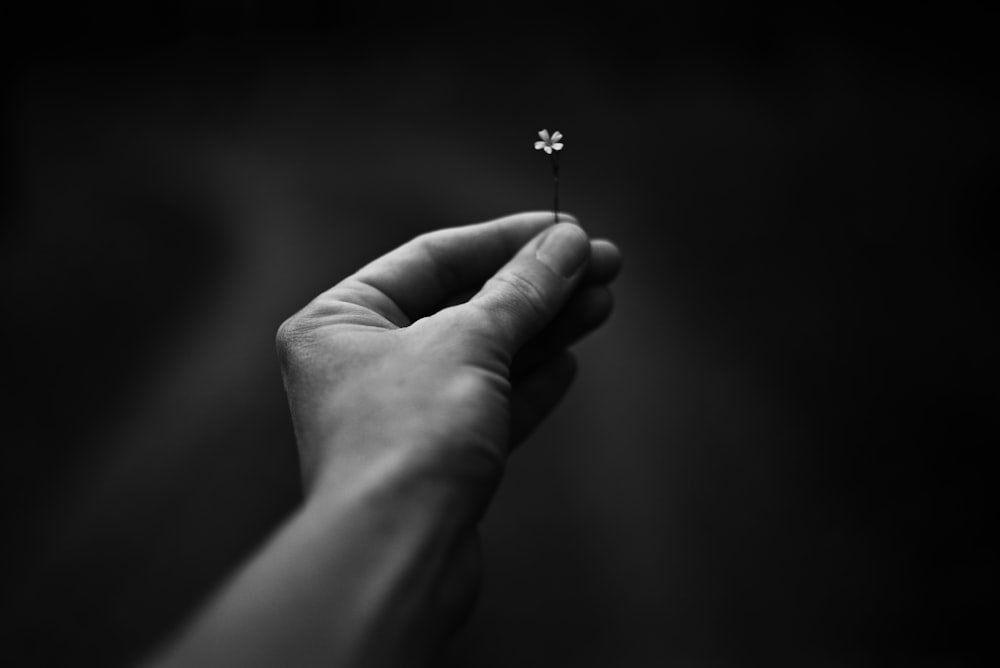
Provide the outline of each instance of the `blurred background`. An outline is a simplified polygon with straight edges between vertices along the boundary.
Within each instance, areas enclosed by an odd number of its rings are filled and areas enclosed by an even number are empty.
[[[996,246],[984,232],[995,198],[996,141],[991,23],[955,5],[882,14],[719,4],[418,5],[184,2],[121,6],[11,6],[0,10],[4,75],[0,279],[4,309],[3,420],[3,645],[11,666],[127,666],[159,643],[292,511],[300,499],[295,448],[274,352],[274,333],[282,320],[360,265],[421,232],[551,206],[549,161],[531,148],[538,129],[562,130],[561,202],[594,235],[615,239],[627,259],[610,323],[578,348],[581,375],[564,404],[511,462],[507,479],[483,526],[488,573],[477,611],[449,651],[448,667],[982,666],[997,593],[987,452],[997,444]]]

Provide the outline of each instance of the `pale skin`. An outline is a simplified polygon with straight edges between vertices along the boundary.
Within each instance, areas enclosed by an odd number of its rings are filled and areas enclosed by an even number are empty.
[[[283,324],[278,333],[278,350],[298,444],[306,493],[304,503],[149,666],[378,668],[427,665],[470,612],[482,575],[476,526],[498,486],[510,451],[551,411],[570,386],[576,365],[567,347],[600,325],[612,311],[609,284],[620,270],[620,253],[611,242],[591,239],[569,215],[554,224],[552,212],[536,212],[424,234],[371,263],[318,297]]]

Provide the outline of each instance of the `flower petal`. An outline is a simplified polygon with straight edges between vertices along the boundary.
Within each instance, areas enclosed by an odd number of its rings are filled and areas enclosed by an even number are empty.
[[[539,137],[546,142],[550,142],[550,137],[548,132],[547,129],[543,129],[538,132]]]
[[[562,133],[558,131],[554,131],[551,136],[551,141],[554,142],[560,142],[563,136]]]
[[[547,154],[551,154],[553,151],[552,147],[548,145],[546,145],[544,146],[544,150]]]
[[[562,150],[564,144],[560,142],[556,142],[551,145],[553,149],[557,151]]]
[[[543,141],[536,141],[535,143],[534,141],[534,146],[535,150],[539,150],[544,148],[547,144]]]

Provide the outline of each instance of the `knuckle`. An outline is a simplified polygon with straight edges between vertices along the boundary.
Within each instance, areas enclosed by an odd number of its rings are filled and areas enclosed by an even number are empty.
[[[435,243],[435,240],[439,237],[438,231],[427,231],[419,234],[412,238],[411,243],[422,246]]]
[[[302,331],[297,314],[288,318],[278,327],[275,338],[275,343],[279,358],[283,361],[287,360],[292,353],[296,350],[301,343],[302,339]]]
[[[407,245],[417,250],[418,252],[433,256],[435,255],[441,244],[442,237],[440,230],[436,230],[422,233],[414,237]]]

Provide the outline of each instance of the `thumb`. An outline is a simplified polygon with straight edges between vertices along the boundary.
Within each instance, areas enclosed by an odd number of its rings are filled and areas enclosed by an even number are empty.
[[[564,222],[554,225],[538,235],[519,250],[517,254],[488,281],[469,303],[481,316],[490,333],[508,354],[513,356],[521,346],[552,320],[566,302],[580,278],[590,255],[590,244],[586,233],[576,224]]]

